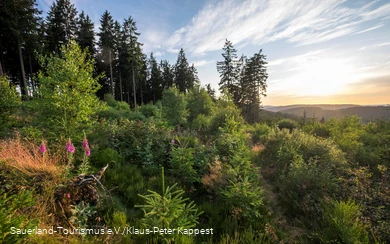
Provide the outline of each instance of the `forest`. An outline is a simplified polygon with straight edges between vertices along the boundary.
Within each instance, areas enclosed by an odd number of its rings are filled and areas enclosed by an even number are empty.
[[[189,64],[182,48],[174,65],[165,60],[157,61],[153,55],[143,55],[135,21],[130,16],[121,23],[113,19],[108,10],[102,14],[100,31],[95,36],[93,23],[84,12],[79,13],[69,0],[56,0],[46,17],[42,17],[33,0],[5,0],[0,3],[0,222],[0,243],[244,243],[390,243],[390,120],[376,120],[364,123],[356,116],[322,119],[284,115],[262,110],[261,99],[267,92],[267,62],[262,50],[249,56],[238,56],[232,42],[221,43],[221,59],[215,64],[220,76],[219,95],[208,85],[202,86],[194,66]]]

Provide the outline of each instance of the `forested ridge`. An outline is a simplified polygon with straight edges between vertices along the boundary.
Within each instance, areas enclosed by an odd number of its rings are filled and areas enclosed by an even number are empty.
[[[232,42],[221,43],[221,58],[215,66],[220,75],[220,96],[209,85],[201,86],[195,67],[189,64],[181,48],[176,65],[143,55],[135,20],[130,17],[120,22],[114,20],[108,11],[102,14],[100,30],[95,38],[93,23],[84,12],[79,13],[68,0],[55,1],[44,19],[31,0],[14,1],[5,0],[0,2],[0,46],[1,50],[0,101],[0,243],[376,243],[390,243],[390,121],[380,120],[364,123],[356,116],[318,120],[309,116],[289,116],[261,111],[261,98],[266,95],[268,78],[265,54],[261,50],[251,56],[238,56]],[[39,233],[52,228],[62,232]],[[15,83],[21,87],[22,97],[15,88]]]

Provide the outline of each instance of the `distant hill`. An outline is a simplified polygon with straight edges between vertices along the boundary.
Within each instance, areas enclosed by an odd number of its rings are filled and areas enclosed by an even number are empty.
[[[287,106],[272,107],[270,111],[277,111],[280,113],[284,113],[298,116],[302,117],[306,110],[306,117],[311,118],[315,117],[319,121],[323,116],[327,121],[332,117],[338,118],[343,117],[349,115],[355,115],[362,118],[362,122],[367,122],[372,121],[377,119],[381,119],[390,120],[390,107],[386,106],[370,106],[348,105],[293,105]]]
[[[274,112],[279,112],[290,109],[305,107],[306,108],[320,108],[324,110],[335,110],[353,107],[361,107],[360,105],[348,104],[312,104],[314,105],[308,104],[296,104],[296,105],[276,106],[264,106],[264,110],[266,110]]]

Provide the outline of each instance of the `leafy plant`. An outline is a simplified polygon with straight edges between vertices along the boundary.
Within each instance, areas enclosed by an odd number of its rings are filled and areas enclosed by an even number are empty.
[[[0,191],[0,243],[19,243],[29,236],[28,234],[16,233],[11,233],[13,229],[15,232],[19,229],[32,229],[36,227],[38,223],[38,220],[34,218],[32,219],[22,212],[20,211],[32,206],[36,203],[35,198],[32,191],[23,190],[17,194],[10,195],[1,190]]]
[[[71,41],[67,46],[63,46],[61,50],[61,55],[58,55],[46,57],[40,56],[40,63],[44,71],[38,72],[38,77],[40,85],[39,94],[39,102],[36,107],[40,112],[41,117],[38,118],[50,135],[56,137],[59,133],[66,138],[70,137],[75,138],[79,138],[77,131],[85,127],[90,126],[93,121],[92,115],[101,108],[101,104],[95,94],[99,88],[98,77],[93,78],[93,59],[90,59],[86,51],[82,51],[75,41]]]
[[[143,195],[138,195],[145,200],[146,204],[144,205],[135,205],[135,207],[141,208],[144,213],[144,218],[140,221],[145,227],[150,228],[156,227],[163,228],[193,228],[198,222],[198,217],[204,212],[198,212],[196,205],[192,202],[188,202],[189,198],[183,198],[182,196],[185,192],[182,190],[175,190],[177,184],[165,188],[164,177],[164,168],[162,168],[162,195],[154,191],[148,190],[149,194]]]
[[[96,212],[96,207],[94,206],[90,206],[90,204],[89,203],[85,203],[82,200],[79,204],[75,205],[70,205],[70,210],[72,215],[69,219],[69,222],[76,225],[77,227],[82,228],[86,228],[89,220]]]

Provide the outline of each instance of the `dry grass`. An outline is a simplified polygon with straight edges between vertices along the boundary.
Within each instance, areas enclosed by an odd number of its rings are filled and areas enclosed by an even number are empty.
[[[30,142],[25,141],[17,137],[16,138],[4,140],[0,141],[0,160],[4,160],[7,166],[13,167],[21,172],[27,176],[33,176],[45,174],[46,175],[48,174],[54,178],[61,176],[63,172],[63,167],[60,167],[61,157],[57,154],[50,154],[50,152],[46,152],[44,156],[39,150],[40,145],[35,145]]]
[[[223,181],[222,176],[223,176],[222,171],[222,165],[220,161],[216,160],[214,163],[209,165],[210,169],[209,170],[209,174],[203,176],[201,180],[204,186],[206,186],[209,190],[213,190],[217,188],[222,182]]]
[[[39,218],[40,222],[39,227],[42,228],[50,227],[56,223],[55,217],[53,214],[55,211],[55,207],[54,192],[58,184],[62,183],[64,179],[64,165],[59,154],[51,153],[47,151],[43,156],[39,149],[40,145],[36,145],[26,140],[22,140],[18,135],[14,138],[0,141],[0,161],[4,161],[5,165],[4,170],[9,169],[15,169],[11,175],[8,175],[7,179],[14,187],[16,191],[23,189],[27,189],[34,190],[37,194],[37,200],[35,205],[29,212],[30,218]]]
[[[265,149],[264,145],[260,144],[257,144],[253,146],[251,150],[252,150],[252,152],[256,153],[256,154],[264,150]]]

